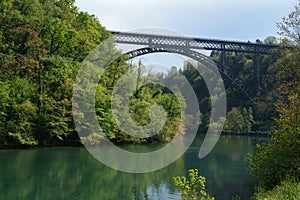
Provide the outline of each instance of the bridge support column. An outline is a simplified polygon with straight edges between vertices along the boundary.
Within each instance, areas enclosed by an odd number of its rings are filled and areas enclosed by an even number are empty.
[[[219,69],[223,69],[221,70],[226,74],[230,73],[229,72],[228,70],[229,68],[226,63],[226,53],[225,49],[226,47],[223,43],[221,46],[222,51],[221,52],[220,59],[218,65]]]
[[[260,84],[261,86],[260,81],[261,83],[260,76],[260,60],[261,56],[258,54],[254,54],[253,57],[253,68],[255,79],[257,91],[257,95],[260,95]]]

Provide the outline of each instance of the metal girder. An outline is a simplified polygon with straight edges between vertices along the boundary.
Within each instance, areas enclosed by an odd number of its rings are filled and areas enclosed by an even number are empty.
[[[200,53],[194,51],[198,49],[205,50],[212,50],[221,51],[221,62],[217,64],[218,69],[224,76],[230,80],[233,85],[239,88],[248,96],[247,88],[244,82],[238,76],[231,73],[228,67],[225,62],[226,58],[225,52],[230,52],[251,53],[256,55],[263,54],[272,54],[274,49],[279,47],[276,45],[272,45],[259,43],[243,42],[223,40],[212,39],[196,38],[180,36],[157,35],[155,34],[133,33],[110,31],[114,36],[115,43],[124,44],[130,44],[142,46],[128,53],[129,59],[150,53],[161,52],[168,52],[181,54],[187,56],[196,60],[203,64],[210,64],[207,62],[214,62],[208,59]]]
[[[271,54],[274,49],[278,47],[277,45],[270,45],[258,43],[245,42],[229,41],[225,40],[209,39],[198,38],[175,36],[158,35],[152,34],[132,33],[111,31],[112,34],[115,35],[115,42],[118,43],[140,45],[145,45],[149,47],[153,47],[157,46],[164,47],[172,47],[192,49],[216,50],[220,51],[235,52],[249,53],[264,54]]]

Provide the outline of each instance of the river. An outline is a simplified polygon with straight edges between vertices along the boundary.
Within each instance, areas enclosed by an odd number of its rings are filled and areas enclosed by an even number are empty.
[[[171,182],[172,177],[179,175],[185,175],[188,169],[195,168],[199,169],[199,174],[206,177],[207,181],[206,185],[208,192],[218,200],[229,199],[237,195],[242,199],[249,199],[253,193],[254,189],[254,183],[247,171],[247,154],[255,150],[255,144],[261,142],[265,138],[242,136],[230,136],[222,136],[211,153],[203,159],[198,159],[197,155],[202,141],[202,137],[197,137],[192,145],[182,157],[167,167],[154,172],[142,174],[130,174],[117,171],[103,165],[90,155],[85,148],[77,147],[66,147],[23,150],[0,150],[0,199],[11,200],[104,200],[131,200],[135,199],[140,200],[146,199],[153,200],[160,199],[165,200],[170,199],[179,200],[178,192]],[[151,145],[128,145],[123,148],[134,149],[152,149]],[[152,146],[157,149],[157,144]]]

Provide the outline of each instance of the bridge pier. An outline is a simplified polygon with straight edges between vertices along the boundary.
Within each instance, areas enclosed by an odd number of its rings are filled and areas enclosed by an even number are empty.
[[[227,74],[229,73],[229,68],[226,62],[226,50],[225,52],[226,47],[225,44],[221,44],[221,50],[220,59],[218,64],[218,68],[223,70],[224,73]]]
[[[261,83],[259,82],[261,82],[260,77],[260,61],[261,55],[255,53],[253,56],[253,69],[254,75],[253,73],[255,80],[255,84],[257,85],[255,85],[257,89],[257,95],[260,95],[260,87]]]

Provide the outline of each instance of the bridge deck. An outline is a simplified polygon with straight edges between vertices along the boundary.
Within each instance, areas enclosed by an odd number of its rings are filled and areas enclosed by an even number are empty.
[[[222,40],[212,39],[194,38],[190,37],[178,36],[171,36],[150,34],[138,33],[119,32],[115,31],[111,31],[112,34],[116,36],[115,41],[117,43],[131,44],[140,45],[145,45],[149,47],[175,47],[193,49],[216,50],[220,51],[235,52],[249,53],[262,54],[271,54],[274,49],[278,47],[277,45],[270,45],[259,43],[243,42]]]

